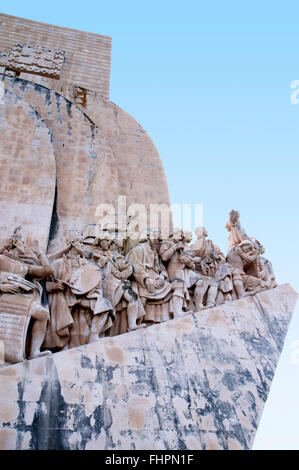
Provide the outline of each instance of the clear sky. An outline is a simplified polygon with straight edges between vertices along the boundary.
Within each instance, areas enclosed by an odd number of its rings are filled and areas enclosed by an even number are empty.
[[[111,100],[123,108],[139,121],[152,138],[160,153],[167,175],[172,203],[204,203],[204,222],[212,239],[225,251],[227,245],[226,218],[232,208],[241,211],[241,220],[248,234],[259,239],[266,247],[266,256],[272,261],[279,283],[290,282],[299,293],[298,258],[299,230],[298,204],[299,144],[299,106],[291,103],[291,83],[299,78],[299,1],[280,2],[253,0],[249,2],[231,1],[135,1],[59,1],[44,2],[28,0],[15,0],[0,7],[3,13],[101,34],[112,36]],[[297,306],[255,442],[255,449],[299,449],[299,310]]]

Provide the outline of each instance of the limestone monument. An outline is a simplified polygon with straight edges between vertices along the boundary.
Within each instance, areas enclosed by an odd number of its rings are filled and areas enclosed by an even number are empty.
[[[172,226],[168,188],[160,157],[150,138],[138,123],[109,99],[111,38],[40,23],[0,14],[0,135],[1,217],[0,240],[0,449],[251,449],[298,294],[288,285],[277,285],[271,262],[264,257],[265,249],[257,239],[249,236],[241,225],[239,211],[231,210],[226,227],[229,233],[227,255],[209,238],[205,227],[196,227],[196,240],[192,244],[193,234]],[[148,213],[154,204],[164,207],[169,230],[153,225]],[[144,211],[143,223],[138,222],[120,201]]]

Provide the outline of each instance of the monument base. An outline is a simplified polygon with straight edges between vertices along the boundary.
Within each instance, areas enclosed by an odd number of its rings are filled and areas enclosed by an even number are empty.
[[[0,368],[0,449],[199,449],[251,449],[297,298],[296,292],[287,284],[261,293],[117,337],[101,339],[97,342],[50,356]]]

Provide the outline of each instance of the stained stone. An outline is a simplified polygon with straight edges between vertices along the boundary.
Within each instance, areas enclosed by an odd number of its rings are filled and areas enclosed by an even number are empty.
[[[229,233],[227,255],[209,237],[205,227],[196,227],[196,242],[191,243],[193,234],[180,228],[173,228],[168,187],[163,165],[155,145],[142,127],[123,110],[109,100],[111,49],[111,38],[0,14],[0,174],[1,179],[0,292],[0,449],[250,449],[261,417],[297,298],[295,291],[287,284],[278,287],[271,262],[263,256],[265,248],[258,240],[248,235],[240,222],[240,212],[231,210],[226,227]],[[136,240],[132,235],[136,211],[144,210],[145,216]],[[107,207],[112,210],[105,231],[100,219]],[[151,210],[153,206],[164,214],[154,225]],[[134,457],[127,461],[115,459],[112,463],[138,464]],[[117,225],[113,227],[114,213],[118,215]]]
[[[1,420],[0,449],[232,449],[251,449],[296,301],[297,293],[287,284],[265,292],[133,332],[114,338],[104,338],[95,343],[23,363],[9,366],[0,370],[1,389],[8,391],[0,397]],[[274,323],[276,334],[272,334]]]

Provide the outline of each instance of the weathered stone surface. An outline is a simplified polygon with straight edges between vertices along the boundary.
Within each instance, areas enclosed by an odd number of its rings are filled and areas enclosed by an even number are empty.
[[[84,101],[80,103],[76,98],[74,88],[65,86],[61,87],[54,81],[52,88],[79,107],[96,125],[101,135],[105,136],[105,142],[109,145],[116,164],[119,177],[121,194],[127,195],[127,205],[141,202],[147,207],[151,204],[169,204],[169,195],[167,181],[164,169],[156,147],[148,134],[134,118],[114,103],[106,100],[99,94],[85,90]],[[104,196],[105,201],[109,199],[108,191]]]
[[[111,38],[106,36],[76,30],[29,20],[0,13],[0,53],[9,54],[17,43],[27,43],[41,47],[45,47],[53,49],[60,49],[65,51],[65,58],[59,82],[64,83],[71,83],[95,91],[107,99],[109,99],[111,54]],[[21,77],[31,81],[35,81],[51,88],[52,78],[32,76],[32,70],[31,73],[22,72]],[[2,62],[0,57],[0,63],[7,63],[2,60]],[[54,78],[54,82],[59,81]]]
[[[49,251],[62,247],[70,229],[81,230],[83,225],[97,223],[104,214],[95,212],[98,205],[110,204],[117,213],[125,213],[128,206],[132,204],[143,204],[148,211],[151,204],[163,204],[168,208],[170,204],[168,188],[165,174],[159,154],[152,141],[143,128],[129,115],[109,100],[111,45],[111,38],[99,35],[41,23],[0,13],[0,53],[1,93],[3,88],[12,92],[32,107],[39,115],[50,130],[56,165],[56,194],[51,227]],[[126,196],[127,207],[118,208],[118,196]]]
[[[54,151],[51,136],[51,131],[36,110],[14,93],[7,91],[4,95],[0,107],[0,175],[1,179],[0,190],[0,201],[1,235],[2,239],[11,234],[17,225],[22,225],[24,234],[32,240],[38,239],[43,250],[47,248],[49,232],[51,223],[55,192],[56,175]]]
[[[297,295],[289,285],[282,286],[245,298],[115,338],[104,338],[95,343],[12,366],[0,369],[0,449],[248,449],[252,446],[255,434],[270,387],[291,316],[295,306]]]
[[[62,50],[52,49],[48,47],[43,47],[29,44],[17,43],[13,48],[7,58],[6,64],[5,65],[6,69],[12,70],[18,72],[23,72],[59,79],[61,73],[61,69],[64,63],[64,58],[65,52]]]
[[[135,120],[114,104],[107,101],[95,100],[93,110],[98,105],[98,110],[91,118],[82,110],[61,95],[43,86],[16,78],[3,77],[2,82],[6,90],[13,92],[37,111],[51,132],[56,164],[57,195],[52,220],[51,246],[59,247],[63,245],[70,229],[80,230],[84,224],[98,223],[99,217],[95,210],[99,204],[111,204],[118,213],[118,195],[127,196],[127,206],[133,203],[142,203],[148,210],[151,204],[170,204],[168,188],[165,174],[159,154],[149,136]],[[95,117],[96,123],[92,122]]]

